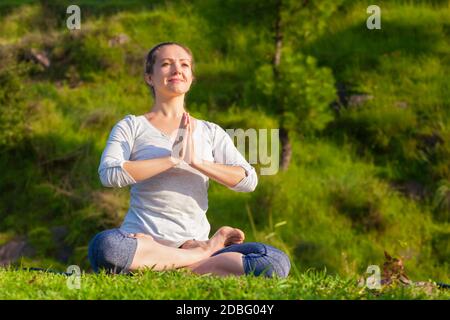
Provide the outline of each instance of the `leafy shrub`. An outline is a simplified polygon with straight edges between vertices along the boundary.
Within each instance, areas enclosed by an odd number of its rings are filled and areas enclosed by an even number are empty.
[[[51,231],[45,227],[37,227],[33,229],[28,233],[28,239],[30,243],[36,251],[37,255],[41,257],[48,256],[53,254],[56,247]]]
[[[275,105],[275,108],[283,111],[282,117],[287,128],[304,134],[313,133],[324,128],[334,118],[330,106],[331,102],[335,99],[336,95],[334,84],[334,79],[330,69],[318,67],[316,61],[313,57],[289,52],[285,52],[282,56],[282,61],[280,65],[280,78],[278,82],[275,82],[271,65],[266,64],[260,67],[256,74],[256,79],[258,87],[262,94],[266,95],[273,108],[273,104],[278,102],[283,106]]]
[[[373,193],[369,191],[363,186],[355,186],[355,188],[348,188],[348,186],[343,186],[340,188],[330,190],[334,207],[341,213],[348,216],[351,220],[355,229],[361,232],[366,232],[374,230],[381,231],[385,228],[385,223],[379,204],[380,199],[376,199]]]
[[[80,80],[93,80],[93,75],[102,71],[112,75],[116,75],[122,71],[124,59],[122,50],[108,46],[108,32],[101,32],[92,27],[91,29],[87,28],[83,29],[76,33],[71,33],[64,35],[60,41],[52,48],[51,56],[53,63],[51,72],[54,78],[63,78],[74,81]]]
[[[450,259],[450,232],[446,231],[448,232],[440,231],[442,232],[437,232],[433,235],[432,242],[433,253],[439,263],[443,264],[447,263],[448,266]]]
[[[433,206],[437,216],[440,220],[444,221],[449,222],[450,210],[450,183],[447,179],[440,182],[435,194],[433,201]]]
[[[27,106],[25,100],[25,95],[23,91],[23,83],[18,70],[14,68],[9,70],[0,70],[0,146],[3,148],[10,148],[18,145],[27,135],[26,116]]]

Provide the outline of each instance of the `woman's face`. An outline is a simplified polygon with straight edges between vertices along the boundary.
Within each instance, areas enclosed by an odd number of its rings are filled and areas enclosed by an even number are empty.
[[[182,48],[176,45],[166,45],[159,49],[156,54],[156,60],[153,66],[153,74],[145,76],[147,83],[153,86],[156,96],[160,95],[169,96],[169,97],[184,94],[189,90],[193,80],[193,77],[191,67],[191,58],[187,52]]]

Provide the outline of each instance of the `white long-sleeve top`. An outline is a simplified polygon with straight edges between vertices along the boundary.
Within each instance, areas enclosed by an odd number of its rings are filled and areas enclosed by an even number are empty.
[[[126,171],[123,167],[125,161],[143,160],[170,156],[172,152],[173,139],[152,125],[145,116],[127,115],[124,119],[120,120],[112,129],[101,157],[100,165],[98,171],[102,184],[107,187],[124,187],[130,185],[130,205],[125,218],[120,228],[126,232],[135,233],[147,233],[167,246],[180,247],[187,239],[208,240],[210,229],[210,225],[207,219],[209,178],[205,175],[183,162],[179,165],[140,182],[136,182]],[[229,135],[217,124],[203,120],[198,120],[196,128],[192,135],[197,158],[227,165],[240,166],[245,169],[246,175],[236,186],[229,189],[240,192],[252,192],[256,187],[258,180],[255,170],[238,151]]]

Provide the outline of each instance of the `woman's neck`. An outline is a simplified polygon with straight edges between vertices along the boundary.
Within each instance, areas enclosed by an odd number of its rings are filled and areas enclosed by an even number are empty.
[[[169,118],[181,118],[181,117],[185,111],[184,104],[184,95],[163,99],[159,98],[156,99],[151,111],[157,115]]]

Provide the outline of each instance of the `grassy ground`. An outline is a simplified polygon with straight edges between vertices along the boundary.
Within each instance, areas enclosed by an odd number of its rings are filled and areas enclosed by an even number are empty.
[[[0,299],[138,299],[152,300],[157,299],[217,299],[221,300],[238,299],[300,300],[329,299],[337,300],[344,299],[389,299],[450,299],[450,291],[443,289],[439,289],[434,286],[420,287],[408,286],[410,287],[397,286],[387,287],[380,290],[369,289],[364,286],[358,286],[357,279],[350,278],[346,279],[328,275],[324,272],[309,271],[302,274],[297,278],[279,279],[271,279],[252,277],[227,277],[223,278],[206,275],[201,276],[193,275],[185,271],[176,271],[158,272],[146,271],[138,273],[132,276],[120,275],[111,276],[103,274],[82,274],[77,282],[71,277],[37,271],[16,271],[4,269],[0,269]]]

